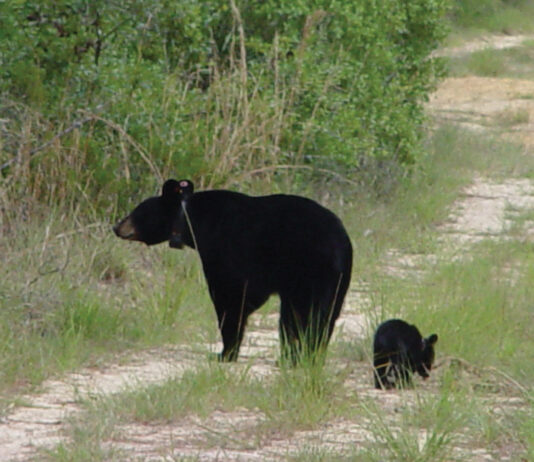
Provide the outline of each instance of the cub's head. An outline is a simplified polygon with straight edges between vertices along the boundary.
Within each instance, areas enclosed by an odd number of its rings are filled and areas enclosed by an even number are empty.
[[[417,366],[417,372],[424,378],[428,378],[435,358],[435,354],[434,347],[438,339],[437,334],[433,334],[423,339],[422,338],[420,362]]]
[[[140,203],[128,216],[118,222],[113,228],[116,235],[123,239],[143,242],[148,245],[153,245],[169,240],[171,247],[182,247],[180,226],[182,211],[182,205],[193,193],[194,188],[192,182],[188,180],[182,180],[178,181],[171,179],[164,183],[161,195],[149,198]]]

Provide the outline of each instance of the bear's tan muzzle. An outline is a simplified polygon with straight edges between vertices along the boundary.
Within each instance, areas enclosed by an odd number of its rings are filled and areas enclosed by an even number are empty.
[[[126,240],[136,240],[137,238],[136,232],[130,217],[126,217],[126,218],[116,224],[113,228],[114,233],[119,237]]]

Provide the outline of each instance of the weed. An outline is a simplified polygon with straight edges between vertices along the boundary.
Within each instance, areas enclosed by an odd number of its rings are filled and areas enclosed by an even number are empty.
[[[340,341],[335,335],[325,364],[305,360],[295,369],[284,364],[257,375],[250,364],[205,363],[163,383],[147,387],[140,384],[127,391],[95,400],[77,423],[79,430],[75,445],[63,444],[54,452],[60,460],[115,457],[113,450],[121,430],[130,423],[185,427],[192,417],[209,426],[213,416],[242,412],[253,416],[243,432],[234,437],[225,428],[214,438],[215,444],[228,444],[229,438],[240,439],[258,449],[263,441],[309,431],[319,438],[326,422],[355,418],[371,436],[365,449],[343,452],[306,442],[286,455],[294,460],[447,460],[461,449],[460,458],[469,451],[463,446],[486,443],[500,432],[502,439],[492,450],[499,451],[504,441],[514,443],[514,454],[522,453],[520,447],[530,447],[531,410],[513,411],[497,422],[483,401],[476,397],[506,393],[518,394],[534,377],[529,353],[534,348],[529,321],[532,277],[531,244],[523,239],[475,244],[466,259],[423,262],[419,278],[401,279],[384,275],[382,264],[389,248],[396,247],[427,255],[439,250],[433,225],[447,216],[447,208],[475,170],[491,176],[528,173],[533,165],[527,161],[516,167],[520,154],[515,147],[492,139],[476,137],[451,127],[443,127],[428,142],[429,158],[409,181],[399,183],[394,196],[385,200],[372,194],[362,195],[352,210],[345,207],[344,215],[358,252],[356,273],[365,283],[369,334],[380,320],[399,314],[425,331],[440,334],[436,371],[432,373],[430,389],[416,382],[415,390],[399,390],[392,398],[402,405],[388,406],[388,394],[381,391],[369,401],[349,377],[352,363],[370,362],[370,336]],[[47,375],[62,368],[73,367],[88,359],[74,353],[90,346],[95,356],[99,348],[117,351],[128,345],[156,344],[169,340],[193,344],[217,339],[216,324],[196,256],[160,249],[117,250],[102,231],[90,230],[98,236],[92,239],[88,230],[55,239],[60,233],[54,217],[49,228],[22,236],[8,255],[11,267],[36,268],[24,297],[15,294],[27,283],[11,271],[2,283],[9,303],[2,315],[22,336],[6,332],[4,365],[16,364],[12,351],[19,348],[27,364],[29,352],[39,350]],[[114,266],[121,269],[119,278],[101,278],[105,267],[97,261],[107,251]],[[528,221],[529,215],[509,214],[518,224],[512,235],[521,236],[520,223]],[[4,383],[31,374],[26,367],[4,378]],[[19,306],[24,307],[29,321],[12,322]],[[261,320],[261,327],[275,329],[270,315]],[[268,312],[277,313],[278,303],[274,297]],[[498,381],[490,368],[504,372]],[[83,262],[89,260],[93,269],[85,272]],[[52,348],[54,338],[64,346]],[[38,337],[39,341],[30,347],[29,340]],[[370,376],[360,383],[373,384]],[[65,250],[71,253],[66,267]],[[46,310],[38,302],[46,302]]]
[[[455,0],[451,6],[451,17],[454,28],[460,31],[462,35],[476,34],[480,35],[481,31],[487,31],[497,33],[529,32],[533,30],[531,18],[533,13],[533,5],[528,1],[519,1],[509,2],[505,0]]]
[[[509,109],[502,111],[495,116],[497,125],[506,129],[507,128],[522,124],[527,124],[529,121],[530,115],[528,110],[524,108],[520,108],[518,109]]]
[[[437,396],[422,397],[416,393],[415,400],[401,412],[400,418],[393,419],[390,411],[381,409],[379,404],[367,401],[361,403],[361,407],[370,422],[369,429],[373,435],[374,444],[367,449],[368,460],[389,460],[431,461],[448,460],[453,446],[467,414],[463,397],[454,395],[450,390],[443,389]]]
[[[449,69],[451,75],[461,77],[468,75],[475,75],[485,77],[502,77],[531,79],[534,75],[534,66],[531,64],[534,56],[534,48],[529,41],[526,41],[520,46],[498,50],[490,48],[485,49],[460,57],[453,57],[449,59]]]
[[[58,444],[55,448],[48,450],[41,450],[40,459],[51,462],[108,462],[124,460],[121,452],[103,444],[103,442],[115,436],[115,422],[111,420],[113,415],[106,414],[106,418],[102,420],[102,414],[98,415],[93,412],[88,412],[83,415],[83,420],[78,417],[70,418],[70,426],[67,435],[68,441]]]

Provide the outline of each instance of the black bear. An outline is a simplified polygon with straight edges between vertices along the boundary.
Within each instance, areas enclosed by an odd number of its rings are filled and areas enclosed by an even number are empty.
[[[434,359],[434,346],[438,339],[437,335],[433,334],[426,338],[423,338],[416,326],[407,323],[399,319],[392,319],[382,323],[377,329],[374,338],[373,352],[374,356],[374,376],[376,388],[390,388],[411,385],[411,374],[416,372],[422,377],[426,379],[429,375]]]
[[[233,361],[237,359],[248,316],[264,304],[271,294],[278,294],[281,301],[279,329],[283,357],[294,363],[301,359],[301,355],[324,351],[330,338],[350,282],[352,265],[352,245],[340,219],[327,209],[307,198],[283,194],[255,197],[226,190],[194,191],[190,180],[167,180],[163,186],[161,195],[147,199],[137,206],[132,213],[114,226],[114,233],[123,239],[140,241],[150,245],[168,241],[171,247],[180,248],[185,245],[198,251],[217,316],[223,344],[219,359],[225,361]]]

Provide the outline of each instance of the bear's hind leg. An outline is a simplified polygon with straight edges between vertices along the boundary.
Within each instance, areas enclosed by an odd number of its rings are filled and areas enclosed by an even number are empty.
[[[210,294],[214,303],[217,315],[219,328],[221,333],[223,345],[223,349],[219,356],[219,361],[237,361],[247,322],[248,316],[262,305],[264,304],[268,297],[268,295],[246,283],[237,283],[233,282],[224,284],[216,288],[210,287]]]
[[[279,333],[281,353],[281,362],[295,366],[298,362],[301,352],[301,337],[299,333],[300,320],[292,318],[297,315],[289,308],[285,306],[283,300],[282,302],[279,325]]]
[[[282,297],[279,330],[280,336],[282,360],[287,360],[293,365],[305,360],[315,361],[322,358],[322,353],[324,353],[328,344],[331,332],[330,326],[330,320],[323,310],[313,308],[313,300],[307,300],[303,302],[296,302],[292,299]]]

